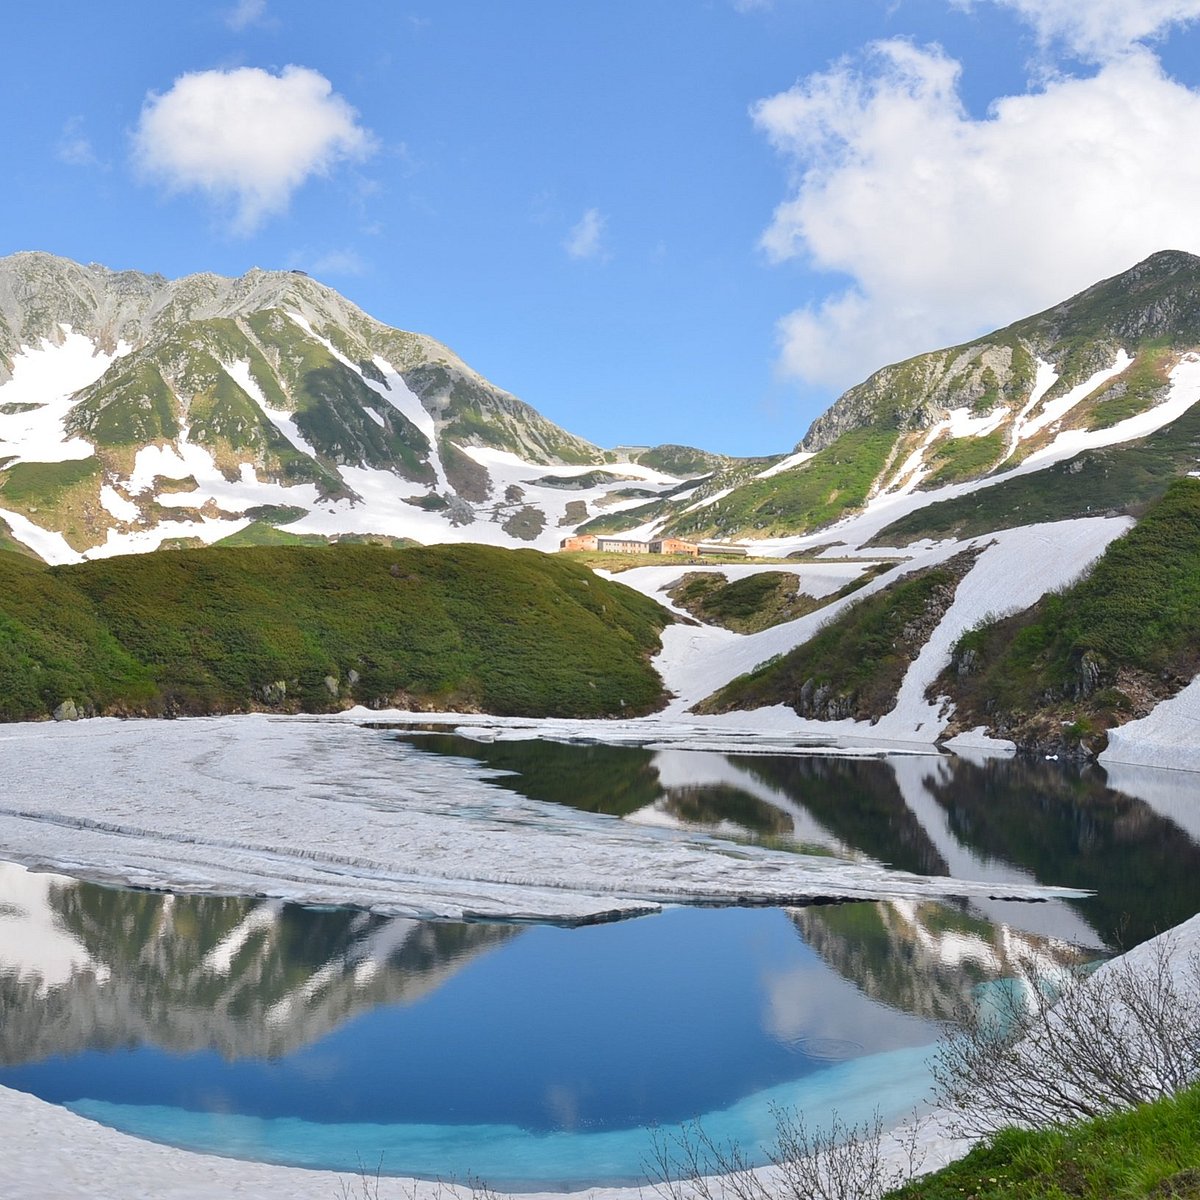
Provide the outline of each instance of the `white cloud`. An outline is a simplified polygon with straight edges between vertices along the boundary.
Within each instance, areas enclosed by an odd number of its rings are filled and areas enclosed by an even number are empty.
[[[183,75],[162,95],[151,93],[144,104],[134,138],[134,159],[140,171],[175,192],[198,191],[234,209],[234,229],[242,234],[252,232],[267,217],[285,210],[293,193],[311,176],[326,174],[339,161],[362,159],[372,152],[375,140],[359,123],[357,113],[318,71],[289,65],[278,76],[258,68],[206,71]]]
[[[847,386],[888,361],[961,340],[1042,309],[1164,247],[1200,252],[1200,157],[1191,152],[1200,119],[1200,95],[1167,77],[1150,51],[1137,49],[1105,65],[1091,78],[1053,80],[1040,91],[999,100],[985,119],[967,113],[958,94],[959,65],[938,49],[892,40],[874,45],[861,66],[846,61],[756,105],[754,120],[793,167],[792,194],[777,210],[762,243],[774,260],[798,258],[850,280],[844,290],[781,320],[782,366],[792,375],[828,385]]]
[[[66,121],[55,151],[57,157],[61,162],[74,166],[90,166],[101,165],[90,141],[85,132],[83,118],[79,116],[73,116]]]
[[[355,250],[347,248],[329,250],[315,258],[311,263],[310,268],[311,273],[318,276],[330,275],[339,276],[361,276],[367,273],[367,263]]]
[[[569,257],[579,260],[590,260],[605,259],[607,255],[603,242],[607,219],[595,208],[589,208],[572,228],[563,244]]]
[[[1200,0],[991,0],[997,4],[1012,9],[1032,27],[1044,46],[1060,45],[1082,58],[1098,61],[1108,60],[1129,50],[1134,44],[1160,35],[1173,26],[1190,23],[1200,18]],[[953,0],[959,7],[970,8],[975,0]]]
[[[225,23],[232,29],[236,31],[241,31],[253,25],[264,23],[267,9],[267,0],[240,0],[224,14]]]

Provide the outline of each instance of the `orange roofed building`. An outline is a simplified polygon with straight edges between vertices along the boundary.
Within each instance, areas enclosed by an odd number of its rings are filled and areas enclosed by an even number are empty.
[[[685,555],[696,556],[698,552],[697,544],[676,538],[665,538],[649,541],[649,552],[653,554],[674,555]]]

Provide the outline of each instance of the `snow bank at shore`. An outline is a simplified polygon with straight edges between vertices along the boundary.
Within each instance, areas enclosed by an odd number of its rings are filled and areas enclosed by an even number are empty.
[[[1099,762],[1105,766],[1120,764],[1158,767],[1181,771],[1200,771],[1200,677],[1174,697],[1157,705],[1147,717],[1126,724],[1110,731],[1108,748],[1099,756]]]

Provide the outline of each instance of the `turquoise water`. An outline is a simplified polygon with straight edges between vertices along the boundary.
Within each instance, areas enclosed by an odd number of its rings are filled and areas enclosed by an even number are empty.
[[[650,1146],[647,1129],[697,1118],[756,1147],[769,1132],[768,1104],[772,1099],[865,1114],[877,1104],[898,1115],[925,1091],[924,1049],[936,1035],[936,1023],[866,996],[809,947],[795,921],[781,910],[674,910],[642,920],[581,928],[427,925],[248,903],[239,915],[224,901],[149,896],[67,883],[57,893],[66,911],[101,910],[116,932],[104,958],[129,974],[104,986],[121,993],[122,1009],[97,1013],[94,977],[82,974],[47,997],[62,1032],[57,1051],[0,1068],[0,1081],[140,1136],[210,1151],[280,1162],[352,1169],[361,1159],[401,1173],[479,1175],[500,1186],[636,1180]],[[229,929],[256,928],[224,970],[207,970]],[[372,943],[394,947],[384,962],[358,954]],[[170,977],[145,970],[155,958],[174,964]],[[5,1058],[22,1057],[20,1045],[10,1045]]]
[[[534,1134],[519,1125],[487,1124],[453,1125],[308,1122],[293,1118],[257,1118],[234,1113],[195,1113],[177,1108],[81,1101],[66,1105],[75,1112],[131,1134],[196,1150],[277,1163],[335,1169],[354,1174],[364,1163],[372,1169],[382,1159],[384,1174],[402,1163],[404,1172],[432,1178],[481,1178],[498,1187],[515,1190],[576,1188],[584,1181],[590,1184],[632,1184],[642,1182],[652,1149],[652,1134],[643,1126],[610,1130],[564,1129]],[[869,1121],[877,1111],[886,1120],[899,1120],[911,1112],[915,1098],[927,1093],[930,1082],[924,1047],[868,1055],[756,1093],[723,1110],[701,1114],[704,1130],[720,1144],[731,1140],[751,1149],[770,1142],[775,1128],[773,1105],[792,1106],[815,1116],[809,1124],[815,1129],[835,1110],[846,1123]]]
[[[836,1110],[843,1120],[901,1117],[929,1093],[926,1059],[943,1023],[963,1000],[1012,975],[1015,954],[1030,952],[1068,964],[1106,952],[1119,929],[1129,941],[1200,909],[1200,852],[1191,836],[1138,799],[1106,789],[1102,775],[1024,764],[932,764],[918,795],[905,763],[675,754],[520,743],[485,747],[445,738],[425,742],[426,752],[466,756],[512,773],[506,784],[535,798],[761,840],[881,858],[912,870],[1072,884],[1098,890],[1094,899],[1038,905],[846,904],[792,910],[680,909],[621,923],[570,929],[524,925],[432,923],[232,897],[187,898],[99,887],[0,864],[0,1081],[142,1137],[220,1154],[349,1171],[382,1161],[384,1173],[483,1178],[497,1187],[566,1188],[643,1179],[653,1126],[668,1128],[699,1117],[714,1139],[735,1139],[761,1161],[773,1131],[772,1104],[797,1105],[816,1126]]]

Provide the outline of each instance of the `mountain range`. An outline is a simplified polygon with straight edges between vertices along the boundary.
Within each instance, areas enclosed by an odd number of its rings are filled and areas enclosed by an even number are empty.
[[[254,270],[237,280],[199,274],[179,280],[79,264],[43,253],[18,253],[0,261],[0,502],[11,538],[51,563],[179,545],[200,545],[235,536],[250,543],[363,535],[420,542],[463,541],[554,549],[563,535],[599,513],[671,492],[731,460],[683,447],[642,447],[618,455],[570,434],[474,372],[452,351],[429,337],[386,327],[304,273]]]
[[[237,280],[202,274],[175,281],[23,252],[0,262],[0,547],[59,565],[159,548],[370,541],[392,546],[455,541],[550,550],[575,531],[739,541],[769,563],[688,571],[680,565],[624,571],[620,579],[700,627],[667,626],[657,665],[670,696],[668,714],[789,708],[800,728],[913,742],[986,734],[1045,751],[1101,752],[1112,730],[1152,716],[1169,747],[1200,704],[1200,508],[1200,318],[1200,258],[1165,250],[1053,307],[975,340],[888,365],[842,395],[787,454],[743,460],[681,446],[604,450],[560,428],[483,378],[433,338],[386,327],[304,273],[253,271]],[[363,700],[362,688],[321,691],[323,678],[363,678],[367,651],[344,640],[265,660],[226,680],[220,629],[204,670],[252,707],[290,679],[329,706]],[[20,574],[22,593],[56,588],[95,607],[95,646],[112,635],[161,689],[162,657],[87,573],[44,584]],[[40,685],[33,641],[13,661],[14,687],[50,712],[64,701]],[[379,705],[417,701],[391,684],[366,698]],[[620,634],[631,662],[645,651],[645,640]],[[233,562],[221,561],[222,587],[238,591]],[[279,568],[263,560],[255,578],[276,578]],[[511,709],[536,716],[537,703],[522,701]]]

